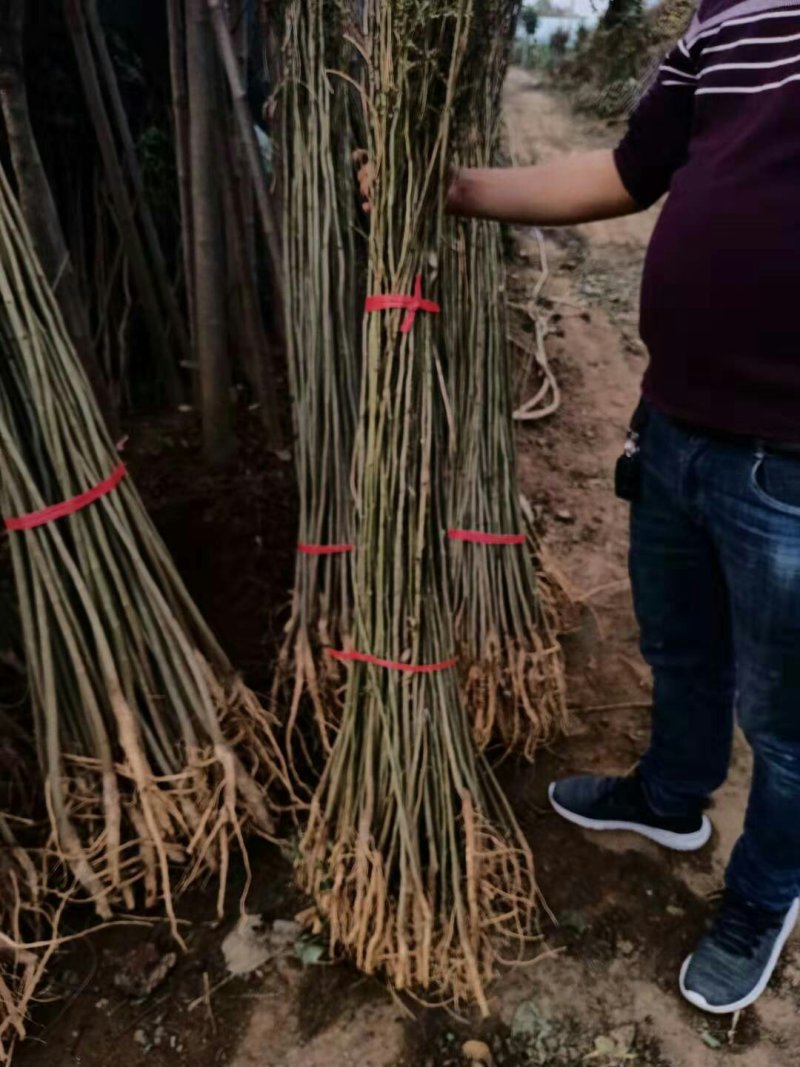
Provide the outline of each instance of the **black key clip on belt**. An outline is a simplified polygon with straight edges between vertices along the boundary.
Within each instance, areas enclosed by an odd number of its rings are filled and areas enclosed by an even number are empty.
[[[618,498],[627,502],[634,503],[640,499],[642,478],[640,446],[641,436],[648,422],[649,412],[645,403],[641,402],[634,413],[627,436],[623,452],[616,464],[615,477],[615,493]]]

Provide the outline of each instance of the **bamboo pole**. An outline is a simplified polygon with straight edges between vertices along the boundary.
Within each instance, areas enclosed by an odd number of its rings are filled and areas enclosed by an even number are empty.
[[[85,96],[94,127],[119,228],[134,275],[149,336],[171,401],[177,403],[182,393],[175,360],[166,336],[156,291],[136,222],[134,209],[127,191],[123,172],[117,155],[112,128],[103,98],[88,32],[82,0],[64,0],[66,20],[72,39]]]
[[[283,448],[285,444],[277,386],[279,380],[278,361],[281,355],[279,341],[265,321],[264,306],[259,297],[258,285],[255,213],[255,191],[239,126],[233,122],[228,139],[229,161],[227,190],[231,197],[229,239],[238,277],[239,297],[242,303],[243,323],[246,327],[247,375],[259,404],[261,419],[267,434],[267,443],[273,450]],[[231,32],[235,34],[237,61],[243,84],[247,84],[249,49],[249,31],[246,4],[242,3],[238,13],[238,24],[230,23]],[[234,13],[229,8],[229,19],[233,21]]]
[[[145,242],[156,282],[174,334],[181,359],[189,363],[191,354],[185,321],[180,311],[169,277],[167,266],[153,217],[146,196],[143,177],[130,127],[106,41],[105,33],[98,15],[96,0],[86,0],[86,14],[88,26],[98,59],[105,86],[134,194],[135,205],[138,210]]]
[[[11,156],[18,187],[21,207],[48,279],[52,285],[69,331],[111,430],[116,431],[117,415],[92,344],[88,310],[82,297],[55,203],[31,124],[25,80],[22,41],[25,13],[25,0],[4,0],[0,6],[0,97]]]
[[[182,7],[182,0],[167,0],[171,91],[176,160],[181,220],[182,247],[187,305],[190,334],[195,345],[194,330],[196,315],[195,287],[193,261],[193,250],[194,246],[191,195],[191,180],[189,166],[189,122],[184,23]]]
[[[205,450],[209,461],[216,465],[225,464],[234,450],[231,406],[229,393],[231,378],[227,349],[228,338],[225,310],[225,287],[224,242],[219,164],[222,130],[218,102],[218,67],[205,0],[187,0],[187,59],[190,102],[190,155],[194,249],[193,262],[196,293],[196,317],[195,333],[199,366],[200,390]]]
[[[257,207],[269,253],[276,308],[281,308],[283,300],[284,285],[279,235],[267,187],[251,117],[247,103],[246,92],[241,76],[234,45],[221,0],[207,0],[219,52],[229,85],[236,120],[251,172]]]
[[[233,139],[236,148],[235,157],[237,181],[239,192],[248,260],[254,284],[257,277],[256,235],[255,216],[255,190],[251,180],[246,146],[242,141],[236,125],[236,135]],[[240,7],[238,26],[231,25],[231,33],[235,30],[236,52],[240,75],[246,89],[248,84],[250,40],[247,3],[243,2]],[[233,18],[233,13],[229,11],[229,17]]]
[[[280,96],[276,91],[281,72],[281,46],[278,31],[281,27],[279,21],[271,18],[269,13],[274,0],[258,0],[258,16],[262,35],[263,71],[270,93],[262,115],[274,144],[277,136],[276,131],[281,127],[280,104]],[[281,168],[276,161],[273,166],[272,186],[274,202],[280,204],[284,203],[284,192],[281,186]],[[282,212],[275,217],[278,234],[279,245],[283,250]],[[284,264],[284,272],[289,270]]]
[[[247,245],[246,218],[242,197],[243,190],[238,180],[232,158],[236,146],[228,143],[228,163],[222,180],[224,209],[227,222],[225,230],[230,266],[230,297],[236,303],[228,319],[239,338],[243,369],[259,405],[261,417],[266,433],[267,447],[278,450],[284,444],[277,398],[274,353],[265,330]]]

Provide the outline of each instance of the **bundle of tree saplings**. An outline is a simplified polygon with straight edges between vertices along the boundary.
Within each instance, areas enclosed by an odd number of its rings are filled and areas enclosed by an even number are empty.
[[[482,221],[450,220],[444,244],[442,285],[449,387],[454,409],[453,470],[449,532],[456,631],[466,695],[477,743],[483,748],[494,736],[507,749],[531,758],[538,746],[564,725],[565,703],[561,654],[555,636],[555,623],[545,584],[538,582],[535,534],[522,519],[517,480],[513,417],[512,370],[507,339],[505,276],[500,226]],[[462,106],[457,117],[462,127],[457,138],[460,165],[486,167],[495,161],[502,134],[502,89],[507,69],[509,44],[518,13],[517,0],[485,0],[476,19],[462,74]]]
[[[460,690],[453,628],[446,524],[449,494],[446,480],[448,421],[441,356],[442,333],[451,327],[437,311],[438,273],[451,118],[457,106],[460,68],[477,10],[472,0],[395,3],[367,0],[349,37],[363,50],[362,84],[368,125],[367,150],[373,166],[360,411],[354,450],[354,620],[351,643],[334,654],[351,669],[339,733],[312,804],[297,863],[302,885],[314,896],[316,922],[327,925],[332,949],[347,952],[364,972],[385,974],[395,986],[452,1004],[472,999],[487,1011],[485,988],[511,941],[522,946],[535,930],[534,874],[531,853],[491,772],[476,751]]]
[[[272,721],[235,673],[190,599],[105,430],[5,178],[0,176],[0,506],[9,537],[34,713],[36,738],[52,825],[52,845],[104,917],[117,905],[163,901],[174,925],[173,886],[184,887],[208,871],[218,876],[221,902],[231,853],[249,826],[268,836],[273,830],[269,791],[287,778],[273,739]]]
[[[286,709],[286,753],[302,796],[306,781],[316,782],[323,759],[329,754],[342,699],[342,669],[325,654],[348,639],[351,623],[352,509],[350,487],[350,467],[358,391],[357,343],[364,283],[355,240],[355,200],[352,177],[350,135],[357,118],[350,114],[348,82],[331,71],[341,66],[345,26],[340,0],[290,0],[284,11],[283,67],[278,102],[281,134],[285,308],[288,364],[293,405],[299,500],[299,540],[292,608],[276,676],[275,694]]]

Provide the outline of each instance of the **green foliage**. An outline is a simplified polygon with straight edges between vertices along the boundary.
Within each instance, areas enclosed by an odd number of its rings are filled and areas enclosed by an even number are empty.
[[[641,72],[642,57],[647,51],[647,28],[641,0],[613,0],[606,17],[589,41],[588,50],[596,72],[596,79],[603,88],[638,77]]]
[[[588,41],[591,35],[591,32],[586,25],[582,24],[577,30],[575,40],[575,48],[577,52],[586,47]]]
[[[526,33],[528,37],[534,37],[537,31],[539,22],[539,12],[536,7],[530,6],[524,6],[521,12],[521,19]]]
[[[512,54],[512,65],[528,70],[540,69],[547,66],[549,55],[549,49],[547,45],[540,44],[535,41],[526,39],[515,43]]]
[[[549,47],[551,52],[554,57],[562,57],[567,53],[570,37],[568,30],[561,28],[554,31],[549,40]]]
[[[594,32],[579,31],[573,51],[558,73],[572,83],[575,103],[578,108],[605,118],[612,118],[626,114],[636,102],[648,73],[662,56],[670,49],[688,24],[693,10],[691,0],[665,0],[655,9],[644,11],[642,0],[611,0],[604,19]]]
[[[569,17],[572,13],[568,7],[563,7],[552,0],[536,0],[534,7],[539,16],[558,17]]]
[[[642,0],[610,0],[609,4],[601,23],[601,29],[610,31],[618,27],[632,27],[642,19],[643,11]]]

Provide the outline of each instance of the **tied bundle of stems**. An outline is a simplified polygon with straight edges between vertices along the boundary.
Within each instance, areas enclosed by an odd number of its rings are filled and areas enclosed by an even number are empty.
[[[312,805],[298,860],[299,882],[314,896],[316,924],[327,923],[332,950],[348,952],[364,972],[385,974],[395,987],[448,1003],[475,1000],[487,1013],[486,986],[511,941],[521,948],[535,933],[536,892],[531,852],[494,777],[474,746],[454,664],[449,562],[445,534],[448,500],[446,480],[447,410],[440,356],[441,336],[451,325],[420,311],[408,332],[401,332],[404,311],[391,310],[365,316],[360,411],[354,454],[356,536],[353,651],[406,665],[406,670],[355,662],[348,685],[341,727]],[[470,36],[474,0],[395,3],[365,0],[361,23],[351,35],[363,48],[369,155],[374,167],[368,258],[369,294],[411,294],[418,272],[423,275],[426,296],[435,299],[450,121],[456,102],[461,64]]]
[[[173,905],[173,879],[180,890],[208,872],[217,876],[221,909],[232,848],[242,844],[248,826],[269,837],[275,831],[269,791],[279,782],[285,788],[288,775],[274,739],[272,720],[237,676],[188,595],[128,476],[112,491],[67,517],[9,534],[34,714],[35,732],[52,829],[52,847],[105,918],[118,906],[133,907],[139,886],[147,907],[162,900],[179,941]],[[0,175],[0,508],[5,518],[28,515],[75,497],[106,480],[118,461],[4,176]]]
[[[557,616],[545,579],[538,580],[536,533],[523,518],[518,489],[513,417],[512,370],[507,338],[506,287],[500,226],[486,221],[450,220],[443,255],[443,303],[448,328],[445,335],[450,392],[454,402],[455,431],[452,444],[451,528],[495,535],[527,535],[527,543],[500,545],[453,541],[451,548],[455,626],[475,740],[481,748],[498,738],[504,749],[532,759],[539,746],[565,727],[566,707],[561,654],[556,637]],[[502,137],[502,90],[508,66],[509,46],[518,13],[518,0],[481,0],[463,73],[459,164],[486,168],[495,162]]]
[[[283,74],[279,98],[282,167],[281,188],[285,222],[283,234],[287,355],[293,410],[299,502],[299,543],[311,551],[298,551],[291,615],[279,659],[273,696],[287,709],[285,747],[299,795],[309,801],[308,782],[317,783],[320,767],[329,755],[342,704],[343,678],[338,666],[325,654],[329,647],[342,647],[351,631],[352,508],[349,478],[358,395],[357,339],[363,298],[363,271],[358,274],[355,235],[355,204],[348,137],[356,122],[349,105],[347,80],[332,73],[341,63],[346,25],[342,0],[291,0],[284,11]],[[309,717],[316,727],[308,734]]]

